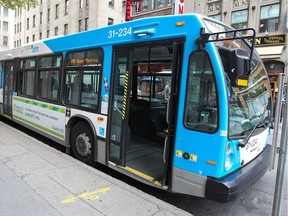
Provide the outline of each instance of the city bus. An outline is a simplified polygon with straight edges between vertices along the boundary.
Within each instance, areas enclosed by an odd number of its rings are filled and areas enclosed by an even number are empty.
[[[147,184],[170,192],[195,196],[222,202],[227,202],[233,200],[266,172],[271,159],[271,147],[268,143],[271,125],[272,108],[270,83],[262,61],[254,48],[255,34],[254,29],[234,29],[220,22],[198,14],[181,15],[145,18],[93,30],[38,41],[15,48],[0,52],[0,115],[37,132],[66,147],[67,151],[77,159],[88,164],[99,163]]]

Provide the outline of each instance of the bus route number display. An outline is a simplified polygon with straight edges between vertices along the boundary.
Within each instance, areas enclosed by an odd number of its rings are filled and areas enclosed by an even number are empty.
[[[132,27],[128,27],[130,28],[121,28],[117,30],[112,30],[108,31],[108,37],[109,39],[119,37],[124,37],[128,35],[131,35],[132,33]]]

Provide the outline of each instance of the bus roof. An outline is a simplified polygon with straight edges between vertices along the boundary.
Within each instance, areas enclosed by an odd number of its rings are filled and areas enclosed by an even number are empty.
[[[199,37],[199,30],[203,25],[200,20],[205,17],[198,14],[185,14],[183,15],[174,15],[168,16],[150,17],[105,27],[72,34],[65,36],[60,36],[30,43],[16,48],[0,52],[0,60],[5,60],[12,59],[16,57],[24,57],[41,55],[54,53],[71,51],[71,50],[97,47],[111,44],[116,45],[116,44],[135,43],[142,41],[160,40],[178,37],[186,37],[188,31]],[[195,28],[198,30],[191,30],[191,28]]]

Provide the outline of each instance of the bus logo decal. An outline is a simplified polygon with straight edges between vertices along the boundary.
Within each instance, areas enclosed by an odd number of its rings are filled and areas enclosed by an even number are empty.
[[[99,131],[100,136],[104,136],[105,129],[102,127],[101,128],[100,126]]]

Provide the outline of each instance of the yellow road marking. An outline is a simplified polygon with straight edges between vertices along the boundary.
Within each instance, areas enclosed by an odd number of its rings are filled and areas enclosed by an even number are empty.
[[[91,200],[96,200],[100,198],[99,193],[105,194],[109,189],[110,191],[110,188],[101,188],[97,189],[93,191],[88,191],[83,193],[79,195],[73,196],[71,196],[61,201],[61,203],[65,204],[69,203],[73,203],[80,199]]]

